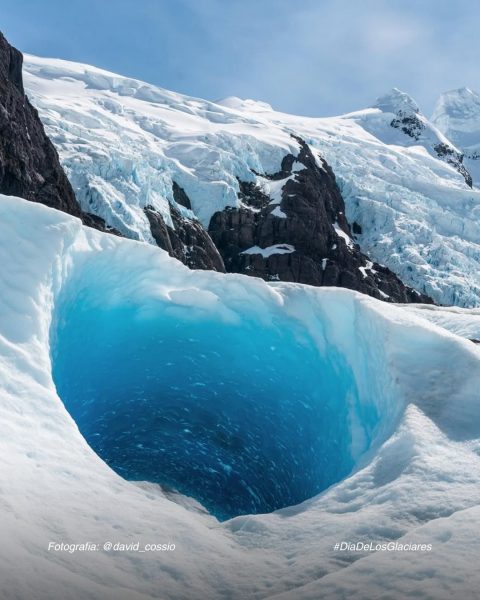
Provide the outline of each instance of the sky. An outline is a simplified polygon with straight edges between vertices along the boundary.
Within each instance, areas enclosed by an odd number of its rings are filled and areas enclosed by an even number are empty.
[[[373,105],[376,98],[395,86],[413,96],[425,114],[429,115],[439,94],[445,90],[465,86],[480,91],[480,1],[474,0],[308,0],[0,0],[0,29],[15,46],[27,53],[83,62],[155,84],[168,89],[212,100],[233,96],[269,102],[275,109],[302,115],[321,116],[340,114]]]

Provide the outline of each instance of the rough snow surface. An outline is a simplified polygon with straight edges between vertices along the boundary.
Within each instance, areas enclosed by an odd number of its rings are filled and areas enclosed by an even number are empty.
[[[217,104],[185,96],[89,66],[65,61],[26,56],[24,67],[25,87],[58,151],[84,210],[103,216],[108,223],[134,239],[152,241],[143,207],[150,203],[170,222],[169,206],[173,201],[172,180],[185,189],[191,201],[193,212],[206,227],[214,211],[238,205],[238,179],[258,182],[277,204],[284,183],[270,181],[261,176],[277,172],[286,153],[298,154],[298,145],[290,134],[299,135],[332,166],[346,203],[347,218],[363,227],[356,241],[372,259],[391,268],[407,284],[432,296],[438,303],[477,307],[480,296],[480,190],[470,189],[454,167],[439,159],[433,147],[450,141],[418,111],[416,103],[404,93],[394,89],[373,108],[338,117],[308,118],[279,113],[261,102],[231,98]],[[400,113],[415,115],[422,127],[417,140],[390,124]]]
[[[472,340],[480,340],[480,309],[467,309],[456,307],[442,307],[430,305],[414,304],[410,305],[401,305],[404,310],[417,315],[459,336]]]
[[[260,173],[278,171],[284,155],[290,152],[298,153],[298,145],[288,133],[278,128],[262,128],[255,117],[243,116],[234,109],[167,91],[139,81],[122,77],[93,67],[65,61],[41,59],[31,56],[25,56],[24,76],[30,97],[40,112],[48,133],[57,148],[83,209],[97,214],[126,235],[140,240],[151,241],[148,219],[142,210],[148,204],[160,212],[171,225],[169,203],[173,203],[172,181],[183,187],[190,198],[195,215],[207,226],[214,212],[229,206],[239,207],[237,179],[254,181],[252,169]],[[256,103],[242,103],[256,114]]]
[[[480,353],[475,345],[407,311],[346,290],[276,283],[235,275],[190,271],[156,247],[95,232],[68,215],[15,198],[0,197],[0,446],[1,455],[0,492],[2,543],[0,547],[0,597],[7,599],[62,600],[66,598],[168,599],[333,598],[474,598],[480,584],[478,570],[472,569],[472,557],[478,556],[480,485]],[[329,361],[350,386],[343,405],[354,471],[318,496],[302,504],[266,515],[244,515],[220,524],[193,501],[149,484],[138,485],[118,477],[88,445],[58,395],[51,375],[59,317],[89,308],[114,312],[119,306],[129,307],[132,336],[140,325],[168,317],[174,322],[227,324],[231,327],[254,326],[258,337],[266,331],[290,332],[300,346],[315,344],[319,362]],[[87,543],[174,543],[174,552],[49,552],[48,542]],[[336,552],[333,545],[343,542],[433,544],[430,552]],[[118,372],[104,373],[103,386],[118,376]],[[268,377],[268,360],[256,377]],[[244,378],[253,379],[247,367]]]

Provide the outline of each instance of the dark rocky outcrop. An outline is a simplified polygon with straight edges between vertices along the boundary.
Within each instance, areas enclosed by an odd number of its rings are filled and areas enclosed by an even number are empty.
[[[417,141],[419,140],[425,128],[425,126],[419,118],[416,113],[410,114],[405,114],[401,111],[398,111],[396,117],[391,121],[390,125],[395,128],[401,129],[405,134],[411,137]]]
[[[372,262],[360,250],[353,240],[349,224],[345,216],[345,206],[331,169],[323,159],[316,159],[308,145],[301,138],[296,138],[300,145],[299,157],[289,155],[284,158],[280,172],[268,177],[273,181],[286,180],[282,190],[280,204],[272,204],[272,199],[253,183],[240,183],[241,208],[230,208],[214,214],[210,222],[209,233],[224,260],[226,270],[260,277],[264,279],[297,282],[319,286],[338,286],[353,289],[381,299],[397,302],[431,302],[430,298],[408,287],[388,268]],[[267,256],[255,251],[255,246],[261,249],[276,247],[271,255]]]
[[[190,200],[184,189],[178,185],[174,180],[172,186],[173,196],[176,203],[190,210],[192,208]]]
[[[193,269],[201,269],[225,272],[223,260],[207,232],[197,220],[184,218],[178,209],[171,205],[170,210],[173,223],[173,228],[167,225],[161,215],[151,206],[145,207],[144,211],[149,220],[152,235],[159,247],[165,250],[171,255]]]
[[[82,212],[71,186],[60,164],[57,152],[45,132],[37,112],[30,103],[24,92],[22,76],[23,55],[8,43],[4,36],[0,33],[0,193],[16,196],[55,208],[82,219],[85,224],[100,230],[118,233],[113,228],[107,227],[101,218]]]
[[[472,177],[466,168],[463,163],[464,155],[445,143],[440,143],[434,146],[434,149],[438,156],[450,164],[464,177],[465,181],[470,188],[474,187]]]

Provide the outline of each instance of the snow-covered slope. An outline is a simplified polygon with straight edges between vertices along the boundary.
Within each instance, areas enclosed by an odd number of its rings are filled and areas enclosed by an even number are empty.
[[[75,217],[19,199],[0,196],[0,216],[0,474],[0,595],[4,600],[84,598],[240,599],[247,598],[344,598],[354,590],[355,598],[373,598],[381,590],[383,597],[472,598],[480,585],[478,570],[471,569],[471,557],[478,555],[478,507],[480,500],[480,353],[475,345],[400,309],[350,291],[262,281],[242,276],[191,271],[155,247],[86,229]],[[185,497],[178,502],[153,484],[136,485],[121,478],[101,460],[107,449],[100,442],[94,454],[57,394],[56,385],[73,414],[75,386],[82,385],[83,406],[77,421],[92,446],[96,429],[85,429],[92,393],[117,390],[119,380],[136,399],[120,425],[124,443],[150,431],[155,419],[137,420],[143,406],[158,407],[168,390],[138,398],[135,375],[148,369],[151,382],[172,368],[180,355],[193,376],[177,379],[177,406],[168,404],[168,415],[195,394],[215,393],[222,380],[228,381],[235,363],[242,384],[216,414],[222,416],[222,437],[208,415],[183,413],[184,431],[177,436],[187,449],[196,442],[230,457],[256,451],[255,468],[245,471],[255,476],[271,457],[274,470],[291,458],[290,451],[274,455],[282,445],[264,446],[259,454],[254,429],[259,423],[279,437],[285,424],[298,433],[296,448],[308,451],[311,420],[301,420],[312,403],[323,415],[324,466],[334,474],[342,463],[343,478],[319,495],[299,505],[269,514],[241,516],[220,524]],[[307,398],[291,413],[279,410],[274,398],[245,415],[241,408],[255,385],[257,393],[282,370],[275,351],[300,353],[306,375],[323,378],[322,385],[343,393]],[[429,551],[334,551],[334,545],[342,541],[433,545]],[[195,364],[208,365],[217,337],[225,352],[238,352],[223,370],[202,368],[198,380]],[[144,552],[103,550],[104,543],[175,544],[175,550]],[[201,453],[195,452],[176,466],[192,468],[190,494],[196,496]],[[98,549],[71,552],[49,549],[49,543],[98,544]],[[300,454],[300,468],[291,472],[284,485],[297,485],[307,473],[306,455]],[[159,343],[173,326],[181,353]],[[115,419],[114,405],[97,405],[100,412],[90,418]],[[245,352],[254,330],[262,354]],[[62,360],[75,362],[68,382],[62,377]],[[219,479],[231,471],[219,462],[217,470]],[[283,336],[282,348],[271,344],[272,336]],[[246,346],[225,343],[241,336]],[[169,459],[179,461],[178,444]],[[159,451],[152,445],[141,452]],[[239,461],[229,468],[244,469]],[[148,351],[155,355],[144,363]]]
[[[214,212],[228,206],[237,206],[238,177],[247,181],[255,179],[251,170],[277,172],[284,154],[298,151],[297,143],[282,129],[261,127],[257,120],[207,101],[187,97],[84,65],[25,56],[24,75],[30,96],[40,111],[46,129],[59,150],[63,164],[73,184],[80,203],[109,220],[126,235],[142,240],[151,241],[150,227],[142,209],[148,204],[161,212],[169,224],[169,202],[173,204],[172,180],[187,191],[195,214],[206,226]],[[175,203],[176,207],[188,215],[184,207]]]
[[[377,103],[377,107],[335,118],[307,118],[278,113],[263,103],[230,98],[217,104],[181,95],[85,65],[27,56],[24,67],[26,92],[37,107],[84,209],[104,217],[109,225],[136,239],[152,241],[149,224],[142,207],[152,204],[170,224],[170,205],[176,206],[184,216],[197,216],[206,227],[215,211],[240,204],[238,180],[254,182],[272,194],[261,174],[277,172],[286,153],[298,153],[298,146],[291,133],[299,135],[332,166],[345,200],[349,222],[358,224],[357,240],[363,251],[398,274],[404,282],[446,304],[477,306],[480,298],[480,190],[470,189],[458,169],[462,165],[448,163],[457,150],[418,110],[410,98],[395,90]],[[183,187],[191,201],[192,211],[174,202],[172,181]],[[421,126],[405,132],[402,120],[409,117],[412,110]],[[435,147],[444,144],[448,152],[439,154]]]

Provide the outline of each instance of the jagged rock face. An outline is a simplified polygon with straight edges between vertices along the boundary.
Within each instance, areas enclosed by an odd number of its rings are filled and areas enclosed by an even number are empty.
[[[87,226],[121,235],[115,228],[107,225],[101,217],[81,210],[71,185],[59,161],[58,154],[45,132],[37,112],[30,103],[24,92],[22,77],[22,54],[10,45],[0,32],[0,193],[17,196],[55,208],[80,218]],[[150,223],[152,234],[158,245],[191,268],[225,271],[222,259],[207,233],[198,221],[184,218],[173,205],[171,211],[174,228],[168,227],[158,212],[151,207],[146,207],[145,211]],[[173,193],[175,202],[191,210],[190,200],[182,188],[174,182]]]
[[[465,181],[469,187],[473,188],[473,180],[471,175],[463,163],[464,159],[464,154],[459,152],[452,147],[445,143],[440,143],[434,146],[434,148],[439,158],[443,159],[450,164],[464,177]]]
[[[5,38],[0,33],[0,191],[5,194],[19,196],[29,200],[36,201],[80,217],[81,212],[71,187],[60,165],[56,151],[45,133],[37,112],[30,104],[24,93],[22,78],[22,66],[23,58],[21,53],[9,45]]]
[[[400,113],[391,121],[391,126],[395,128],[399,128],[407,135],[418,141],[421,135],[425,128],[425,126],[419,119],[416,115],[404,115]]]
[[[144,211],[149,221],[151,233],[157,245],[192,269],[214,270],[221,272],[226,272],[223,260],[209,235],[200,222],[192,218],[186,218],[174,205],[170,203],[170,213],[173,227],[166,224],[161,214],[151,205],[146,206]],[[172,190],[175,203],[191,211],[191,201],[183,188],[173,181]]]
[[[147,206],[144,210],[149,220],[152,235],[159,247],[165,250],[171,255],[193,269],[215,270],[221,272],[225,272],[223,260],[207,232],[197,220],[184,218],[173,205],[170,209],[174,228],[168,226],[160,214],[151,206]],[[189,200],[184,191],[177,186],[177,193],[180,189],[189,203]]]
[[[400,302],[432,302],[429,298],[407,287],[388,269],[371,261],[361,253],[354,241],[345,214],[344,203],[331,169],[321,158],[316,159],[308,145],[298,138],[301,150],[297,158],[289,154],[284,158],[281,172],[268,176],[277,191],[274,199],[253,183],[241,183],[240,197],[244,207],[227,209],[213,215],[208,230],[223,258],[227,271],[248,274],[266,279],[297,282],[319,286],[339,286],[357,290],[381,299]]]
[[[57,152],[45,132],[37,111],[30,103],[24,92],[22,77],[23,55],[8,43],[4,36],[0,32],[0,192],[7,195],[17,196],[55,208],[81,218],[85,224],[101,230],[116,233],[112,228],[106,227],[104,221],[98,217],[82,212],[69,182],[60,164]]]

